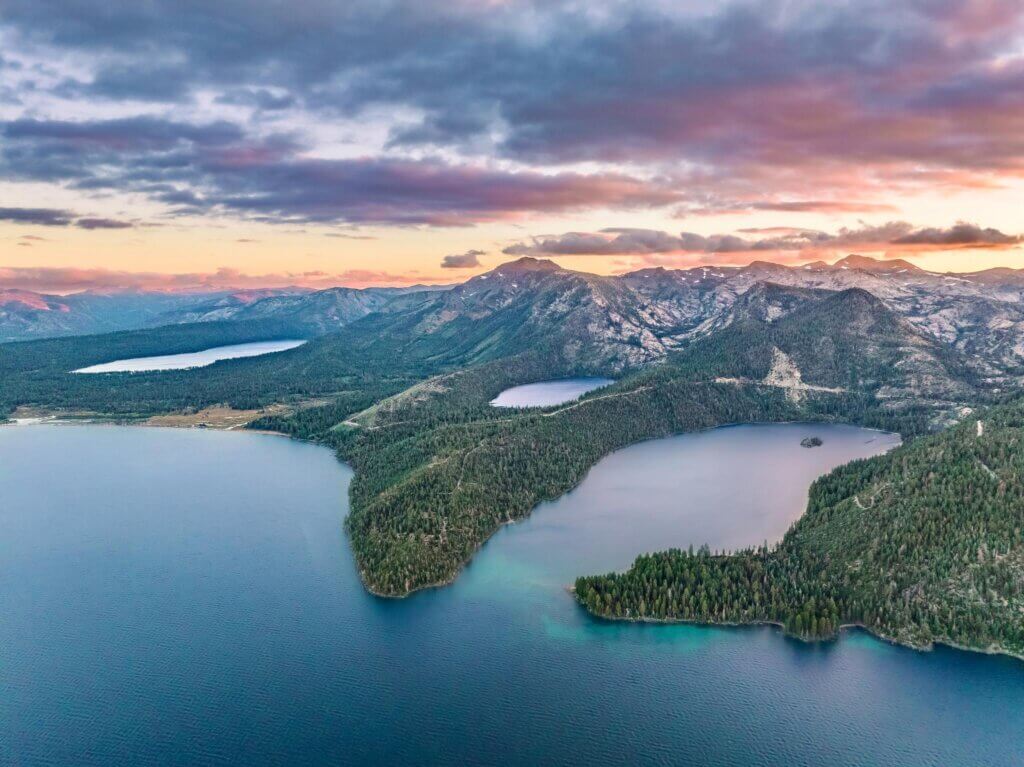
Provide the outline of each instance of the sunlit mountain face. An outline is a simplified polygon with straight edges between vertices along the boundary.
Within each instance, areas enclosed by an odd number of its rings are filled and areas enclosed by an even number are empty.
[[[516,256],[554,258],[567,269],[618,275],[648,267],[741,266],[757,260],[799,266],[859,255],[896,259],[933,272],[964,272],[1023,267],[1020,214],[1024,184],[1024,8],[1018,0],[858,0],[830,6],[797,0],[695,2],[398,0],[366,2],[231,0],[227,2],[6,0],[0,13],[0,289],[50,296],[43,299],[7,294],[4,306],[60,312],[58,297],[88,290],[203,293],[256,289],[445,285],[464,281]]]

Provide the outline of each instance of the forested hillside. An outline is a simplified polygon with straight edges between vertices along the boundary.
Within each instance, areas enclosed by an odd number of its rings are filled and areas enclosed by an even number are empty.
[[[271,321],[192,324],[112,334],[0,345],[0,411],[5,413],[22,404],[52,411],[86,411],[122,417],[141,416],[224,404],[239,408],[261,407],[268,404],[345,391],[369,381],[374,387],[391,377],[368,362],[358,362],[334,348],[329,342],[310,343],[289,351],[258,357],[228,360],[201,369],[85,375],[69,372],[84,366],[126,358],[189,352],[229,344],[294,337],[294,328]],[[398,389],[417,380],[397,373]]]
[[[356,468],[349,521],[352,542],[365,583],[377,593],[397,595],[454,578],[475,550],[503,523],[526,515],[539,501],[555,497],[576,485],[599,458],[614,450],[640,440],[736,422],[807,420],[841,420],[897,430],[908,436],[926,432],[965,404],[982,398],[955,357],[923,338],[871,298],[856,291],[818,296],[794,321],[767,322],[752,316],[670,358],[667,363],[642,370],[573,404],[540,411],[511,412],[487,407],[487,402],[505,386],[573,372],[573,359],[545,349],[434,378],[344,419],[337,409],[310,410],[298,417],[266,419],[255,424],[330,443]],[[922,381],[930,383],[928,389],[913,388]]]
[[[594,614],[617,619],[730,623],[776,622],[789,633],[803,638],[828,638],[843,624],[860,624],[881,636],[918,647],[938,643],[1024,655],[1024,400],[988,410],[941,434],[921,438],[890,453],[839,468],[813,485],[807,511],[776,548],[761,548],[726,554],[674,550],[640,556],[628,572],[579,578],[575,587],[577,599]]]

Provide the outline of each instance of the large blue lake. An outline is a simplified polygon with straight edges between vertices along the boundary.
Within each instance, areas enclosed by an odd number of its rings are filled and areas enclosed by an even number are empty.
[[[350,471],[324,449],[269,435],[93,426],[0,427],[0,764],[20,765],[621,764],[722,765],[1020,765],[1024,745],[1024,662],[941,649],[925,654],[891,646],[854,631],[834,643],[810,646],[784,639],[776,630],[616,624],[592,620],[563,589],[577,574],[623,567],[642,549],[689,545],[733,546],[776,539],[802,510],[808,482],[831,465],[892,447],[894,437],[848,427],[793,425],[734,427],[635,446],[604,459],[577,490],[494,536],[453,586],[400,600],[373,599],[361,588],[342,528]],[[821,449],[800,448],[799,440],[815,433],[825,441]]]

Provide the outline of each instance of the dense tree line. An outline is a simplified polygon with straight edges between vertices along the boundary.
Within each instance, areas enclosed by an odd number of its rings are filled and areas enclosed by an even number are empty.
[[[806,420],[840,420],[893,429],[910,436],[926,431],[935,412],[923,406],[891,411],[864,395],[811,393],[797,404],[780,388],[714,383],[702,375],[681,377],[668,367],[631,376],[572,405],[546,410],[507,411],[486,407],[498,381],[485,374],[441,378],[435,389],[420,396],[404,394],[355,418],[362,426],[337,429],[322,437],[358,469],[351,488],[350,532],[353,546],[366,584],[379,593],[398,594],[452,579],[473,553],[501,524],[527,515],[538,502],[555,498],[577,484],[598,459],[614,450],[642,440],[731,423]]]
[[[22,404],[53,411],[87,411],[124,418],[198,409],[213,405],[226,405],[241,409],[254,409],[277,403],[292,403],[338,395],[344,398],[359,390],[369,395],[386,396],[438,371],[438,367],[414,358],[407,362],[399,355],[384,352],[370,354],[356,346],[351,335],[336,334],[313,338],[301,347],[265,356],[224,360],[204,368],[153,372],[82,374],[70,372],[81,367],[127,358],[191,352],[223,345],[294,337],[294,327],[270,321],[192,324],[91,336],[0,344],[0,417]]]

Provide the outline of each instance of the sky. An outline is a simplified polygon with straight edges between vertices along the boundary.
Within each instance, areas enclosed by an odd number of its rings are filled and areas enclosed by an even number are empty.
[[[550,257],[570,268],[610,274],[651,266],[679,267],[769,260],[794,264],[855,254],[906,258],[938,272],[1024,266],[1024,6],[1020,0],[672,0],[345,0],[0,0],[0,286],[54,292],[132,287],[158,289],[451,283],[520,256]]]

